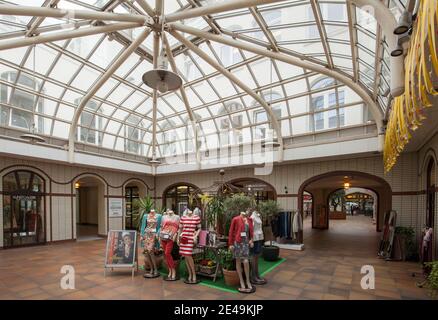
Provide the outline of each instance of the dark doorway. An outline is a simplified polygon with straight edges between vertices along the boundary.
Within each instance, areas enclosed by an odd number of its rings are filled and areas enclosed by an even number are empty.
[[[25,170],[17,170],[8,174],[3,177],[3,214],[4,248],[40,244],[45,243],[46,239],[45,220],[45,186],[44,179],[34,172]]]

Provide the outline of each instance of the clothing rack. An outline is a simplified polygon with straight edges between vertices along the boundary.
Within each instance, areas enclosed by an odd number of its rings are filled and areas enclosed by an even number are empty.
[[[302,230],[302,218],[300,214],[296,211],[283,211],[271,219],[271,225],[273,236],[275,237],[278,244],[295,244],[300,243],[299,239],[299,235]]]

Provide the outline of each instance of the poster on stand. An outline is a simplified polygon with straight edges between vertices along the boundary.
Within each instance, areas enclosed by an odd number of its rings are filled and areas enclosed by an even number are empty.
[[[112,230],[108,232],[105,260],[105,267],[111,267],[109,268],[120,267],[134,267],[136,264],[136,246],[137,232],[132,230]]]

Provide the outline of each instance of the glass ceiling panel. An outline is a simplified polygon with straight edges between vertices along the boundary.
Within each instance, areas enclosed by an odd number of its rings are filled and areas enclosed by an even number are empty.
[[[310,0],[294,0],[258,6],[253,13],[247,8],[190,19],[178,22],[210,32],[210,27],[205,18],[211,19],[224,32],[223,37],[231,38],[229,31],[234,32],[239,42],[266,47],[278,47],[283,54],[290,54],[329,67],[318,27],[319,22],[327,36],[327,43],[334,69],[353,78],[356,62],[359,81],[367,87],[372,94],[375,90],[382,109],[386,108],[390,72],[388,48],[376,45],[377,24],[373,17],[359,8],[354,7],[353,21],[348,21],[346,0],[315,0],[323,21],[316,21]],[[26,47],[1,51],[0,60],[1,114],[0,125],[27,131],[33,110],[42,120],[38,131],[66,140],[76,107],[86,93],[129,45],[120,41],[120,37],[109,37],[106,33],[37,45],[33,62],[33,51]],[[326,77],[280,61],[272,64],[271,60],[253,53],[222,44],[197,40],[196,46],[259,94],[269,103],[280,124],[283,137],[307,134],[353,125],[361,125],[365,123],[362,101],[352,90],[341,84],[336,84]],[[139,48],[147,55],[131,54],[107,81],[98,89],[94,99],[90,101],[78,125],[77,142],[144,156],[152,154],[152,90],[142,83],[142,75],[152,68],[151,61],[153,37],[151,33]],[[170,45],[174,49],[177,68],[183,79],[185,94],[202,130],[202,148],[206,150],[214,145],[235,145],[265,139],[264,132],[271,126],[265,110],[249,95],[193,52],[176,47],[178,41],[166,32]],[[157,105],[158,153],[171,155],[194,151],[191,137],[184,134],[188,123],[188,115],[180,91],[159,94]],[[33,17],[0,16],[0,42],[5,37],[23,38]],[[57,7],[63,9],[100,10],[109,4],[110,0],[60,0]],[[200,5],[205,6],[219,1],[165,0],[164,7],[166,14]],[[45,18],[38,27],[45,33],[73,30],[66,19]],[[132,7],[142,10],[137,2],[118,2],[113,12],[138,14]],[[137,37],[144,27],[115,32],[132,41]],[[405,3],[399,0],[389,0],[389,8],[397,18]],[[44,0],[8,1],[22,5],[43,6]],[[351,35],[357,39],[357,61],[352,61]],[[379,67],[375,52],[379,50],[384,51]],[[328,87],[315,87],[319,81],[332,84]],[[91,28],[85,21],[81,21],[81,28]],[[196,38],[188,34],[183,35],[192,42]],[[22,79],[17,82],[16,74],[21,70]],[[156,0],[146,0],[153,9]],[[35,63],[36,80],[32,77]],[[18,111],[26,116],[17,117]],[[376,79],[379,84],[374,89]],[[35,94],[42,95],[37,100]]]

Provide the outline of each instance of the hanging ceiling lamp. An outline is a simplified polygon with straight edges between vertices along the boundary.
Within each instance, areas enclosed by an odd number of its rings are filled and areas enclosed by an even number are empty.
[[[32,143],[42,142],[46,142],[44,138],[38,135],[37,136],[35,125],[35,105],[32,109],[32,122],[29,131],[31,132],[20,135],[20,139],[21,138],[25,139]],[[36,47],[34,44],[33,53],[33,84],[36,88],[36,86],[35,67],[35,53]]]
[[[168,70],[168,59],[164,49],[164,8],[163,13],[161,18],[161,22],[162,48],[157,60],[157,68],[149,71],[143,74],[142,79],[145,84],[151,88],[157,90],[161,93],[164,93],[168,91],[173,91],[180,88],[182,85],[182,80],[180,76],[172,71]]]
[[[158,62],[157,69],[150,70],[143,75],[142,79],[144,83],[148,86],[153,89],[157,89],[160,93],[164,93],[168,91],[173,91],[180,88],[182,85],[182,80],[179,75],[167,69],[168,69],[168,59],[163,49],[162,49],[160,54],[158,58]]]

